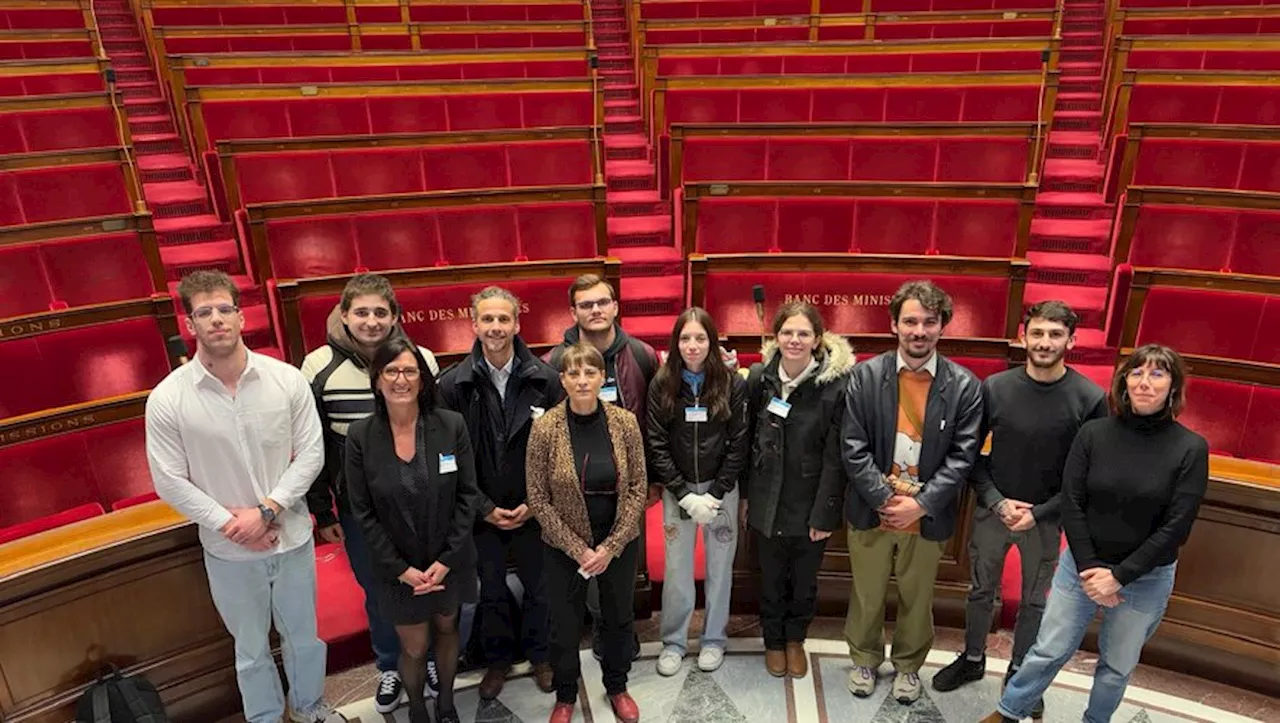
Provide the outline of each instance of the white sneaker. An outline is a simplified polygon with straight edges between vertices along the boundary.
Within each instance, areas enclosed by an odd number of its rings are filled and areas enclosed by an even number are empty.
[[[877,678],[876,671],[868,667],[855,665],[850,671],[847,682],[848,689],[855,696],[861,698],[869,697],[875,690]]]
[[[304,712],[290,711],[289,718],[292,723],[348,723],[348,719],[343,715],[334,709],[327,703],[323,701],[310,711]]]
[[[380,713],[391,713],[399,707],[404,697],[403,685],[398,671],[385,671],[381,673],[375,697],[375,710]]]
[[[921,683],[917,673],[904,673],[900,672],[895,675],[891,690],[893,698],[901,704],[908,705],[914,703],[921,695]]]
[[[665,647],[658,658],[656,667],[659,674],[668,677],[672,676],[679,672],[682,666],[684,656],[678,649],[671,647]]]
[[[705,672],[711,672],[716,670],[722,665],[724,657],[724,649],[718,646],[706,646],[701,649],[698,658],[698,665],[699,669]]]

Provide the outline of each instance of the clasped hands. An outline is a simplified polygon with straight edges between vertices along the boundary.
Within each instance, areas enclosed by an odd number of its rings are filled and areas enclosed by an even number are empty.
[[[603,544],[594,549],[585,549],[577,558],[581,571],[589,576],[595,576],[604,572],[613,558],[613,555]]]
[[[450,570],[449,566],[437,561],[431,564],[425,572],[411,566],[398,577],[401,582],[413,588],[414,595],[423,595],[445,590],[443,580]]]
[[[1082,586],[1087,596],[1095,603],[1109,608],[1117,607],[1123,599],[1118,593],[1122,586],[1115,578],[1111,570],[1104,567],[1094,567],[1079,573]]]
[[[258,508],[227,508],[234,517],[219,530],[227,539],[252,551],[265,552],[275,548],[279,537],[279,529],[277,524],[268,525]]]
[[[486,522],[502,530],[514,530],[524,525],[532,515],[527,504],[522,504],[513,509],[508,509],[496,507],[483,518]]]
[[[1035,526],[1036,521],[1032,511],[1033,504],[1013,499],[1003,499],[995,510],[1001,520],[1010,531],[1019,532],[1028,530]]]
[[[707,525],[712,522],[721,506],[722,502],[709,493],[698,494],[692,493],[687,493],[679,499],[679,506],[699,525]]]

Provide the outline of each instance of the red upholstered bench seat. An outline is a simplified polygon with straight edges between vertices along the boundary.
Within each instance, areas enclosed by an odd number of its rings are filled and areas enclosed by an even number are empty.
[[[590,258],[597,256],[593,203],[587,202],[534,202],[507,206],[491,205],[301,218],[266,222],[272,265],[271,276],[284,279],[354,273],[358,269],[379,270],[534,260]]]
[[[100,504],[95,502],[81,505],[42,517],[6,527],[0,528],[0,544],[6,543],[104,514],[104,509]]]
[[[201,104],[210,144],[223,139],[286,138],[325,136],[558,127],[578,127],[594,125],[594,100],[590,90],[579,91],[531,91],[444,95],[403,95],[360,98],[324,98],[289,100],[212,101]]]
[[[1280,365],[1280,342],[1273,330],[1280,329],[1280,295],[1154,286],[1147,293],[1137,334],[1136,346],[1153,342],[1169,345],[1183,353],[1252,361]]]
[[[22,384],[7,384],[0,386],[0,420],[52,408],[82,403],[153,388],[171,369],[162,336],[154,318],[144,317],[86,326],[0,341],[0,368],[25,370]]]
[[[86,27],[84,11],[73,7],[12,7],[0,9],[0,30],[80,29]]]
[[[0,40],[0,60],[64,58],[93,58],[95,54],[94,48],[87,36],[83,39],[14,40]]]
[[[0,172],[0,226],[17,226],[52,221],[86,218],[129,213],[133,211],[122,167],[113,163],[93,163]]]
[[[155,291],[139,237],[134,233],[124,233],[0,247],[0,319],[72,307],[148,297]]]
[[[1275,413],[1280,407],[1280,388],[1204,378],[1191,378],[1187,390],[1187,406],[1179,421],[1205,437],[1212,453],[1273,463],[1280,463],[1280,417]]]
[[[346,9],[341,3],[326,5],[273,5],[269,3],[246,6],[190,7],[159,7],[151,9],[155,26],[170,27],[218,27],[284,25],[318,25],[347,23]],[[458,3],[436,3],[411,5],[409,21],[414,22],[511,22],[534,21],[580,21],[585,18],[582,3],[555,2],[551,3],[525,2],[477,5]],[[356,22],[368,24],[398,24],[402,20],[398,5],[356,6]]]
[[[888,181],[1021,183],[1026,177],[1031,145],[1030,138],[899,137],[807,138],[711,138],[698,136],[683,140],[683,181],[794,181],[811,180],[852,181],[881,180]]]
[[[1128,123],[1184,123],[1262,125],[1280,125],[1280,86],[1256,85],[1190,85],[1151,83],[1139,83],[1133,86],[1129,108]]]
[[[593,179],[590,141],[555,140],[419,147],[245,154],[234,156],[241,200],[246,204],[294,200],[451,190],[536,186],[589,185]]]
[[[167,55],[183,54],[224,53],[335,51],[347,51],[352,49],[352,38],[349,32],[338,31],[322,33],[292,34],[282,28],[279,34],[225,35],[164,36],[164,48]],[[362,37],[365,49],[395,49],[406,50],[412,47],[411,39],[406,32],[388,35],[370,35],[370,39],[375,38],[381,41],[376,48],[369,47],[375,42]]]
[[[698,200],[697,252],[709,254],[764,252],[845,252],[1012,257],[1018,235],[1020,202],[1015,199],[1004,200],[868,198],[755,198],[703,198]]]
[[[942,53],[907,53],[897,52],[832,54],[828,55],[786,55],[659,57],[656,74],[661,77],[692,75],[727,75],[852,74],[959,72],[986,72],[1040,69],[1040,54],[1037,50],[1009,50],[962,51]]]
[[[187,87],[213,85],[380,82],[400,82],[438,80],[461,80],[587,77],[589,70],[586,60],[493,60],[489,61],[430,64],[329,66],[305,64],[283,66],[183,68]]]
[[[1270,50],[1246,50],[1226,49],[1204,50],[1162,50],[1141,48],[1130,51],[1126,65],[1130,69],[1201,70],[1280,70],[1280,51]],[[1201,19],[1194,20],[1197,28],[1193,34],[1207,34],[1211,32],[1199,26],[1203,21],[1212,23],[1222,20],[1230,20],[1236,27],[1243,23],[1260,23],[1259,19],[1235,18],[1219,18]],[[1149,23],[1161,23],[1165,21],[1127,20],[1124,27],[1127,34],[1132,24],[1140,28]],[[1246,26],[1228,28],[1231,34],[1256,34],[1258,29],[1250,31]],[[1269,26],[1276,28],[1272,32],[1280,31],[1280,18],[1270,18]],[[1171,33],[1151,32],[1143,35],[1158,35]],[[1153,30],[1169,29],[1158,25]]]
[[[50,110],[35,110],[0,113],[0,154],[36,153],[49,151],[117,147],[121,144],[114,111],[109,106]]]
[[[1162,267],[1218,271],[1280,277],[1280,210],[1271,211],[1157,203],[1146,203],[1139,206],[1128,258],[1130,264],[1141,267]]]
[[[1189,8],[1223,6],[1266,6],[1276,4],[1274,0],[1121,0],[1118,7],[1127,8]]]
[[[1230,189],[1250,191],[1280,192],[1280,142],[1251,142],[1228,140],[1199,140],[1175,138],[1143,137],[1140,142],[1132,184],[1142,186]]]
[[[105,81],[100,73],[49,73],[25,75],[12,75],[0,77],[0,96],[5,97],[80,93],[106,91]]]

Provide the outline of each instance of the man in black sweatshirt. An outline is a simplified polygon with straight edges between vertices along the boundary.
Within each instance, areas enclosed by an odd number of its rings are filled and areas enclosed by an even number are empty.
[[[525,651],[534,668],[535,683],[545,692],[552,690],[552,671],[547,659],[549,613],[543,574],[541,531],[526,503],[526,451],[532,420],[564,398],[563,388],[555,371],[531,353],[519,335],[520,300],[502,287],[488,286],[472,298],[472,322],[476,340],[470,354],[442,374],[438,385],[443,405],[464,415],[473,445],[481,500],[474,534],[481,588],[477,620],[488,669],[478,689],[481,699],[494,699],[500,694],[515,658],[516,640],[506,581],[509,557],[514,559],[523,588],[522,616]]]
[[[1059,552],[1062,474],[1067,454],[1080,427],[1087,421],[1107,415],[1106,394],[1098,385],[1065,365],[1065,356],[1073,346],[1078,316],[1061,301],[1045,301],[1032,306],[1024,319],[1022,340],[1028,353],[1025,366],[994,374],[982,383],[984,410],[980,440],[992,433],[990,454],[977,460],[970,477],[978,497],[969,544],[973,578],[966,608],[966,649],[956,660],[935,675],[932,685],[938,691],[949,691],[984,677],[986,636],[991,627],[994,597],[1000,586],[1005,557],[1012,544],[1019,546],[1022,566],[1022,593],[1007,680],[1035,641]]]

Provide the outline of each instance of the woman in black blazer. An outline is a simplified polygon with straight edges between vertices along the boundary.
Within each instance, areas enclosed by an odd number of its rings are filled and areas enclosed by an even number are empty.
[[[437,407],[437,388],[424,359],[414,343],[397,337],[383,344],[374,355],[369,372],[375,398],[375,414],[352,424],[348,431],[345,476],[353,514],[363,527],[378,580],[373,590],[382,614],[395,625],[401,646],[399,670],[410,701],[410,723],[428,723],[425,694],[427,653],[433,636],[440,684],[435,719],[441,723],[459,723],[452,692],[459,654],[459,636],[456,624],[460,603],[477,600],[476,552],[471,534],[477,507],[478,494],[471,445],[462,415]]]

